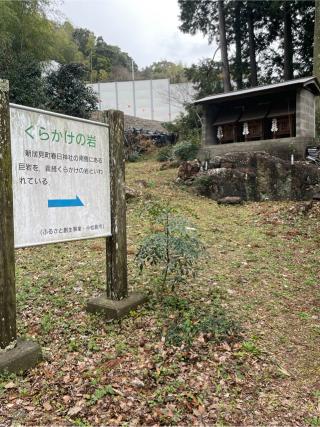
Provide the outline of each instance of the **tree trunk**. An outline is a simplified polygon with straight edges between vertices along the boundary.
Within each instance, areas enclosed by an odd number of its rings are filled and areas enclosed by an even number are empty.
[[[313,58],[314,56],[313,75],[320,80],[320,2],[316,1],[315,4],[315,13],[314,36],[314,49]],[[320,132],[320,102],[319,97],[315,97],[316,115],[316,136],[319,136]]]
[[[292,31],[292,22],[290,12],[290,5],[288,1],[283,1],[284,24],[284,79],[289,80],[293,78],[293,52]]]
[[[249,1],[248,0],[247,7],[247,21],[248,27],[249,41],[249,45],[250,67],[250,82],[252,87],[257,86],[257,69],[255,51],[255,39],[253,21],[253,15],[252,8]]]
[[[223,72],[224,92],[228,92],[231,91],[230,75],[228,58],[226,37],[225,24],[224,7],[223,0],[218,0],[219,20],[219,25],[220,45],[221,55]]]
[[[234,25],[235,37],[236,52],[235,61],[235,78],[238,90],[243,88],[242,71],[242,65],[241,42],[241,26],[240,15],[241,11],[242,3],[241,1],[236,1],[235,6],[235,27]]]

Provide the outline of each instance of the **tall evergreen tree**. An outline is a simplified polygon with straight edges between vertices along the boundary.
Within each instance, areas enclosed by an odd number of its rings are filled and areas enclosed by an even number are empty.
[[[296,77],[312,74],[313,37],[314,21],[314,12],[315,2],[312,0],[299,1],[295,0],[287,0],[279,1],[273,0],[268,3],[267,20],[266,25],[267,31],[266,37],[267,45],[264,49],[263,55],[263,59],[268,61],[267,56],[271,57],[270,66],[273,66],[280,78],[287,80]],[[276,48],[267,47],[274,45],[276,41]]]
[[[313,25],[314,21],[314,0],[272,0],[268,1],[240,0],[224,0],[226,39],[227,41],[232,79],[236,82],[237,88],[248,85],[255,86],[259,83],[266,83],[311,74],[312,70]],[[208,37],[210,41],[219,36],[218,14],[219,0],[178,0],[180,9],[181,30],[193,34],[198,30]]]
[[[315,12],[314,35],[314,43],[313,64],[313,75],[317,77],[320,82],[320,2],[316,2],[315,8]],[[319,97],[316,97],[316,133],[318,137],[320,134],[320,102]]]
[[[221,62],[224,81],[224,90],[227,91],[231,90],[230,75],[228,55],[225,16],[225,6],[223,0],[214,1],[206,0],[177,0],[180,7],[180,18],[181,22],[180,29],[186,33],[194,34],[198,31],[202,32],[204,36],[207,36],[210,44],[215,39],[219,41],[222,62]]]
[[[237,86],[237,90],[242,89],[243,85],[243,80],[242,73],[243,75],[242,54],[242,43],[241,14],[241,10],[243,6],[243,2],[239,0],[234,2],[234,27],[235,49],[235,54],[234,67],[235,71],[234,73]]]
[[[221,54],[222,65],[224,88],[224,92],[228,92],[231,91],[230,73],[229,68],[228,52],[227,45],[226,37],[225,18],[224,5],[223,0],[218,0],[219,22],[219,42]]]
[[[256,44],[254,30],[254,12],[253,10],[254,6],[254,2],[247,1],[247,6],[246,11],[247,15],[248,37],[249,52],[250,62],[250,83],[252,87],[257,86],[258,82],[257,72],[256,53]]]
[[[284,34],[283,38],[284,52],[284,79],[289,80],[293,78],[293,53],[292,24],[290,2],[288,1],[283,1],[282,3],[284,26],[283,24]]]
[[[208,94],[219,93],[223,91],[223,83],[221,75],[221,63],[215,61],[211,59],[205,59],[200,61],[197,65],[193,64],[190,68],[186,68],[185,73],[189,81],[193,82],[195,88],[197,92],[197,97],[199,98],[207,96]]]

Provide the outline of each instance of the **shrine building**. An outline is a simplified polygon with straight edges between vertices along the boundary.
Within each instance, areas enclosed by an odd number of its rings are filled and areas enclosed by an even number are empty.
[[[318,80],[314,77],[306,77],[280,83],[207,96],[194,102],[194,103],[203,107],[202,132],[202,147],[200,151],[200,159],[205,160],[215,156],[237,151],[265,151],[288,160],[293,152],[296,159],[304,159],[306,147],[315,144],[315,96],[320,95],[320,86]]]

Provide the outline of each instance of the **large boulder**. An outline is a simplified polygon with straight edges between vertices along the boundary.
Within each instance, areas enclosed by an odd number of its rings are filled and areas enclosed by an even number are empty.
[[[199,171],[196,175],[190,171],[189,173],[178,175],[182,180],[185,175],[190,179],[190,175],[192,174],[197,192],[217,200],[227,197],[239,197],[243,200],[310,200],[320,189],[320,169],[313,165],[303,162],[295,162],[292,166],[289,162],[264,152],[241,152],[237,153],[230,153],[220,157],[214,158],[206,163],[207,171]]]
[[[214,169],[210,169],[205,172],[201,172],[194,181],[194,185],[198,193],[202,195],[205,195],[216,200],[222,199],[226,197],[239,197],[243,200],[255,200],[255,185],[256,175],[252,172],[245,172],[232,168],[218,168]]]
[[[201,163],[197,160],[193,160],[195,161],[186,161],[182,162],[178,170],[178,178],[183,181],[189,180],[191,178],[197,175],[200,170],[201,166]]]

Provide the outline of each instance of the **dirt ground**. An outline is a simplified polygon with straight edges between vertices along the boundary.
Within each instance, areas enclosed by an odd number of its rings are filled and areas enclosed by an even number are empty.
[[[105,244],[103,239],[25,249],[16,251],[18,319],[19,336],[31,337],[41,344],[45,360],[25,375],[3,375],[0,379],[0,425],[124,425],[301,425],[320,426],[320,209],[316,206],[305,214],[298,209],[300,203],[286,202],[247,203],[241,206],[220,206],[210,200],[195,195],[174,183],[176,169],[159,171],[159,164],[151,159],[127,165],[127,184],[141,191],[143,196],[128,202],[129,289],[141,290],[149,295],[149,302],[121,322],[107,323],[100,317],[87,314],[83,308],[88,298],[101,292],[105,286]],[[152,229],[145,207],[156,200],[169,203],[197,229],[206,247],[206,254],[201,260],[197,276],[178,288],[175,294],[167,294],[163,300],[156,297],[155,271],[148,271],[141,276],[133,260],[141,239]],[[198,311],[199,315],[217,304],[239,328],[239,334],[233,339],[217,342],[200,333],[189,345],[170,345],[165,337],[171,324],[182,316],[192,322]]]

